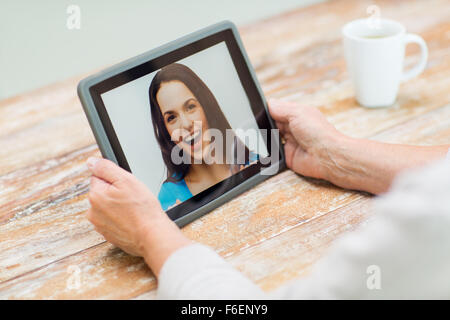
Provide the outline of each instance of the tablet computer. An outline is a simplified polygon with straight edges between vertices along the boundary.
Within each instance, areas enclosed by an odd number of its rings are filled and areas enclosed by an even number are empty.
[[[78,86],[78,94],[102,155],[132,173],[156,195],[167,215],[181,227],[285,168],[285,163],[278,131],[269,115],[265,99],[234,24],[226,21],[203,29],[109,68],[81,81]]]

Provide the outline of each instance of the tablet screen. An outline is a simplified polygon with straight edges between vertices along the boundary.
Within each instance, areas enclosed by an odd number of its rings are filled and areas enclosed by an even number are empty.
[[[261,168],[261,160],[269,156],[267,136],[261,129],[261,122],[267,121],[251,104],[248,90],[241,81],[242,76],[236,68],[235,63],[225,40],[214,44],[180,59],[169,58],[126,72],[97,90],[102,107],[99,111],[108,122],[104,124],[120,164],[130,171],[150,189],[158,198],[163,209],[174,219],[202,205],[209,199],[213,199],[247,178],[257,173]]]

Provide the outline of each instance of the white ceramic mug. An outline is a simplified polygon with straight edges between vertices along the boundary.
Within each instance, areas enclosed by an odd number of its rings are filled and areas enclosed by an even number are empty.
[[[417,76],[425,69],[428,56],[428,51],[425,41],[418,35],[407,33],[403,25],[395,21],[384,19],[377,20],[377,24],[370,23],[369,19],[359,19],[348,23],[343,27],[344,49],[348,69],[353,82],[358,103],[366,107],[382,107],[391,106],[395,102],[400,82],[408,80]],[[409,43],[417,43],[421,49],[421,57],[419,63],[409,71],[403,72],[403,66],[405,51],[405,46]]]

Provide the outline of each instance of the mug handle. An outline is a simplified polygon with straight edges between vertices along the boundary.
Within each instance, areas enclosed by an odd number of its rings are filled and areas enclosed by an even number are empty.
[[[423,38],[415,34],[413,34],[407,33],[404,38],[405,46],[409,43],[415,43],[419,45],[421,49],[421,55],[420,62],[416,66],[409,70],[403,73],[401,81],[406,81],[411,79],[417,76],[421,73],[422,73],[426,66],[428,57],[428,49],[426,43],[423,39]]]

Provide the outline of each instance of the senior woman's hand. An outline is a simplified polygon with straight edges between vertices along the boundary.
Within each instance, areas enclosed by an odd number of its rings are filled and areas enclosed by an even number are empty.
[[[285,149],[286,163],[289,168],[298,173],[306,176],[323,179],[330,180],[329,172],[332,161],[330,153],[336,147],[344,145],[345,136],[335,129],[318,109],[311,107],[299,105],[291,102],[276,100],[271,100],[269,104],[269,110],[271,115],[274,119],[282,137],[285,139]]]
[[[327,180],[341,187],[366,191],[377,194],[387,191],[396,175],[403,170],[422,165],[433,160],[445,157],[450,146],[448,145],[430,147],[390,144],[364,139],[351,138],[341,133],[332,126],[320,111],[313,107],[302,106],[291,102],[276,100],[271,100],[269,104],[269,111],[286,142],[284,146],[287,166],[294,171],[303,175]]]
[[[168,217],[162,209],[158,200],[143,183],[130,173],[108,160],[95,158],[89,158],[87,164],[92,173],[89,199],[91,206],[87,213],[87,218],[94,226],[96,230],[104,236],[106,240],[119,247],[130,254],[144,257],[147,263],[157,276],[166,259],[176,250],[191,243],[181,232],[177,226]]]

